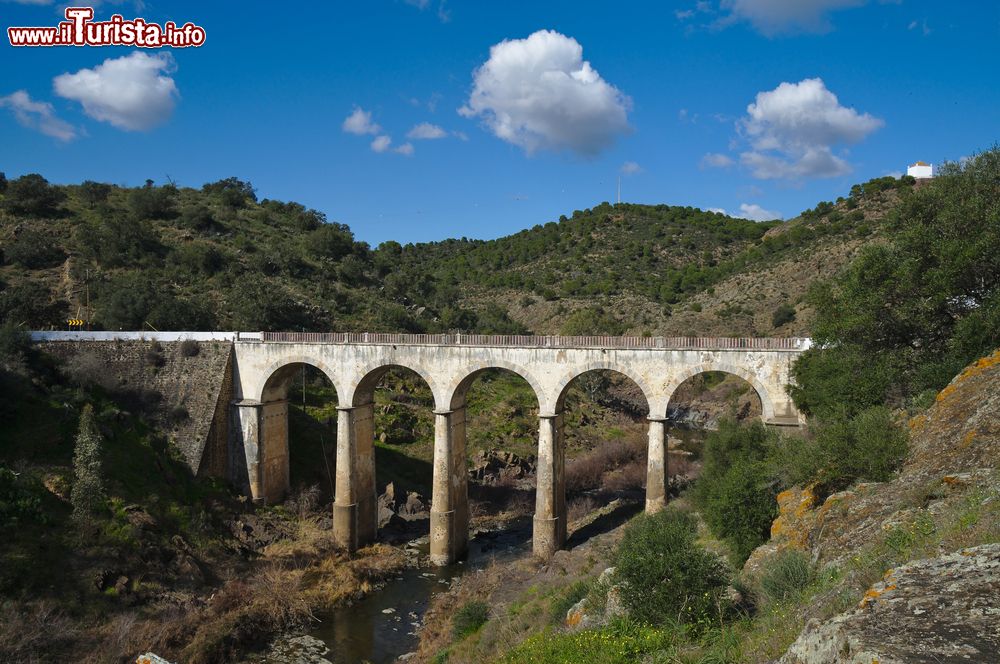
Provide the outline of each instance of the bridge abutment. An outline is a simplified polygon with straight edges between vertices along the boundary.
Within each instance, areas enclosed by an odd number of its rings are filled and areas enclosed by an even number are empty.
[[[563,412],[551,415],[540,415],[539,436],[536,478],[536,509],[533,522],[533,553],[540,558],[548,559],[566,543],[565,459],[564,440],[563,434],[564,424]]]
[[[466,434],[465,407],[449,411],[435,411],[435,435],[430,522],[431,526],[430,541],[430,556],[432,564],[445,565],[455,562],[466,554],[468,539],[468,473],[466,467]]]

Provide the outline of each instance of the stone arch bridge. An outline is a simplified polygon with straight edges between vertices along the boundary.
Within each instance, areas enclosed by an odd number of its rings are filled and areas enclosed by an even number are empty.
[[[336,538],[350,550],[373,540],[376,533],[376,500],[373,435],[373,391],[382,376],[393,367],[406,367],[424,378],[434,397],[435,433],[431,509],[431,557],[438,564],[450,563],[465,554],[468,529],[465,411],[467,390],[480,372],[493,368],[507,369],[524,378],[534,391],[539,407],[538,463],[533,543],[534,553],[547,558],[566,542],[563,431],[563,401],[572,379],[594,369],[611,370],[629,377],[641,388],[650,410],[646,511],[656,511],[664,505],[667,476],[665,422],[671,395],[684,380],[702,372],[719,371],[735,374],[751,384],[760,398],[764,423],[797,426],[801,418],[786,391],[794,358],[810,346],[808,339],[766,338],[541,337],[528,336],[283,333],[262,333],[257,340],[242,337],[235,343],[233,429],[244,452],[253,498],[276,501],[288,490],[287,391],[302,364],[312,365],[327,375],[338,395],[338,411],[334,524]]]
[[[431,508],[431,559],[442,565],[460,558],[467,550],[468,514],[465,411],[467,391],[479,373],[492,368],[508,369],[528,381],[540,407],[533,544],[535,554],[547,559],[566,542],[563,426],[563,405],[569,384],[577,377],[592,370],[612,370],[637,383],[647,401],[649,422],[646,509],[652,513],[665,505],[667,479],[665,422],[671,397],[683,381],[702,372],[721,371],[741,377],[753,387],[760,398],[764,423],[796,427],[802,420],[787,392],[792,361],[810,346],[810,340],[798,338],[692,338],[469,335],[420,335],[363,333],[34,332],[36,343],[102,341],[116,347],[128,342],[224,341],[232,344],[209,436],[216,441],[212,465],[204,462],[210,455],[204,441],[187,458],[194,471],[226,474],[256,501],[271,502],[281,500],[289,488],[288,389],[305,363],[323,371],[336,390],[338,406],[334,518],[335,537],[350,551],[374,540],[377,531],[373,411],[375,386],[390,369],[403,366],[421,376],[433,393],[435,422]]]

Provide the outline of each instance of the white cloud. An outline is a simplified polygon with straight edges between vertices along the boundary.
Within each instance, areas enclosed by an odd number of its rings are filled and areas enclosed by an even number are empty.
[[[612,143],[617,136],[630,131],[627,115],[632,101],[619,90],[605,81],[582,56],[582,47],[576,40],[554,31],[541,30],[524,39],[506,40],[491,47],[489,59],[474,72],[474,88],[466,104],[458,112],[465,117],[481,117],[492,132],[499,138],[520,147],[530,154],[539,150],[570,151],[585,155],[595,155]]]
[[[643,170],[641,166],[637,162],[633,161],[626,161],[621,167],[620,171],[624,175],[632,175],[641,173]]]
[[[726,168],[731,166],[736,162],[732,158],[724,154],[718,153],[706,153],[700,161],[700,168]]]
[[[883,125],[883,121],[866,113],[860,114],[854,109],[840,105],[838,98],[826,88],[821,78],[813,78],[794,83],[783,82],[774,90],[757,93],[755,102],[747,106],[747,115],[738,123],[752,149],[741,154],[741,162],[751,169],[753,176],[761,179],[815,177],[832,177],[850,172],[851,167],[844,159],[833,154],[832,147],[842,143],[856,143]]]
[[[345,132],[358,135],[377,134],[381,131],[381,127],[372,121],[370,112],[364,110],[360,107],[355,107],[351,114],[346,117],[342,124],[342,130]]]
[[[169,75],[175,70],[174,58],[168,53],[146,54],[139,51],[119,58],[108,59],[92,69],[82,69],[74,74],[64,73],[53,80],[55,94],[81,103],[86,114],[95,119],[129,131],[141,131],[148,130],[166,121],[173,112],[179,94],[174,81]]]
[[[393,148],[391,136],[382,134],[375,137],[372,141],[370,145],[371,150],[377,153],[384,153],[390,151],[408,156],[414,155],[414,146],[408,142]]]
[[[0,99],[0,108],[9,108],[21,125],[62,141],[69,141],[77,137],[77,131],[73,126],[57,117],[51,104],[32,100],[27,92],[22,89]]]
[[[427,122],[423,122],[413,127],[407,134],[407,138],[418,140],[427,140],[440,139],[447,136],[447,132],[439,126]]]
[[[724,208],[712,207],[711,207],[706,210],[710,212],[721,214],[728,216],[730,216]]]
[[[766,221],[783,218],[780,212],[767,210],[756,204],[751,204],[743,203],[740,205],[739,218],[749,219],[755,221]]]
[[[832,27],[827,17],[828,12],[865,5],[866,0],[721,0],[721,9],[731,12],[718,23],[723,26],[742,21],[749,22],[756,30],[768,36],[789,32],[828,32]]]

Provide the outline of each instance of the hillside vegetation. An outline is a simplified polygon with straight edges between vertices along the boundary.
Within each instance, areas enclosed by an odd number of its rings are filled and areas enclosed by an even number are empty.
[[[374,249],[355,240],[350,229],[296,203],[257,199],[253,186],[232,177],[194,190],[169,184],[127,188],[87,181],[79,185],[52,185],[39,175],[26,175],[11,181],[0,180],[1,318],[26,328],[64,327],[66,318],[85,318],[94,329],[228,329],[601,334],[803,334],[810,315],[801,298],[812,281],[840,270],[863,240],[879,230],[882,213],[913,181],[884,178],[856,187],[847,199],[821,204],[789,222],[756,223],[690,208],[606,203],[495,241],[456,240],[403,246],[391,240]]]

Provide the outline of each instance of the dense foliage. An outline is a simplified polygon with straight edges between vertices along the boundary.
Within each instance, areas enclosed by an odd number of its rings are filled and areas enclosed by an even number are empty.
[[[724,611],[723,591],[728,583],[728,573],[721,560],[714,554],[702,548],[697,542],[697,521],[688,513],[669,507],[655,515],[639,515],[626,529],[617,552],[615,578],[622,582],[621,595],[631,617],[650,624],[679,623],[698,628],[718,620]]]
[[[706,439],[703,453],[704,463],[701,476],[696,489],[697,501],[702,505],[705,518],[714,534],[729,545],[737,561],[742,563],[755,548],[767,540],[771,524],[777,513],[775,498],[779,490],[768,463],[776,446],[778,434],[758,421],[742,427],[730,420],[724,420],[717,431],[711,433]]]
[[[889,241],[867,245],[842,277],[816,287],[809,297],[818,311],[813,335],[817,345],[796,363],[793,395],[800,408],[810,413],[853,413],[888,402],[897,406],[927,390],[939,390],[970,361],[1000,346],[1000,148],[994,148],[960,163],[946,164],[933,181],[910,192],[889,215]]]

